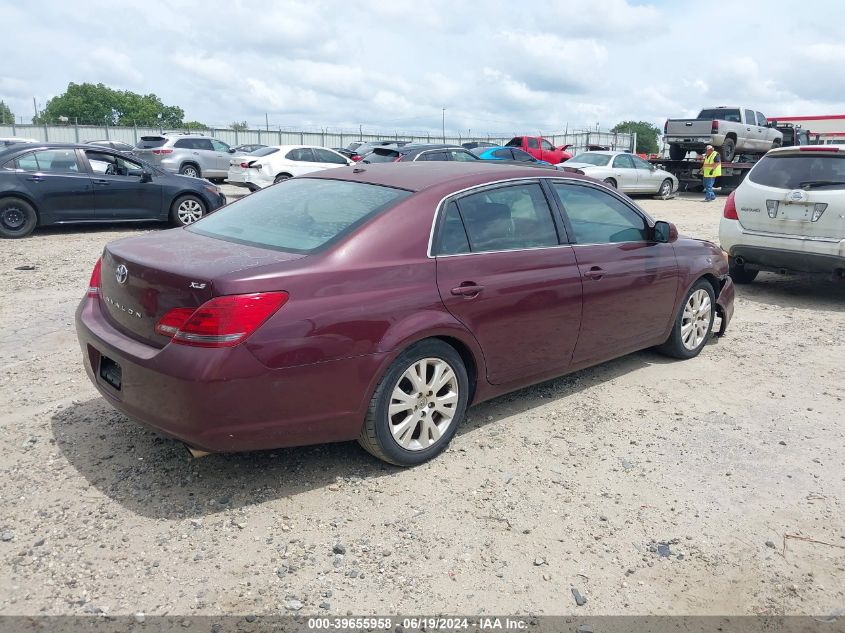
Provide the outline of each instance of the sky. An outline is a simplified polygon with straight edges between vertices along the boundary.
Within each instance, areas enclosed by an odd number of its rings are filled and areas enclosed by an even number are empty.
[[[708,105],[744,105],[772,116],[845,114],[845,48],[841,36],[845,5],[841,0],[654,1],[598,0],[519,1],[509,0],[247,0],[149,0],[139,4],[99,1],[0,0],[4,26],[0,47],[0,98],[28,123],[33,113],[33,96],[41,108],[71,82],[103,83],[113,88],[157,94],[165,104],[182,106],[188,119],[223,127],[236,120],[276,128],[417,132],[440,131],[444,118],[447,132],[473,135],[559,132],[576,129],[608,129],[622,120],[645,120],[661,127],[666,117],[689,117]]]

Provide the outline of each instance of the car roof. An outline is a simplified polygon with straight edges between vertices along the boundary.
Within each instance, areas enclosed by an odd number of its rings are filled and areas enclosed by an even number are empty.
[[[450,184],[455,190],[503,180],[521,178],[539,178],[543,177],[593,180],[579,174],[550,169],[547,174],[539,173],[537,167],[527,165],[501,164],[495,161],[478,161],[470,162],[458,161],[432,161],[397,163],[378,163],[326,170],[308,174],[301,177],[354,181],[403,189],[418,192],[434,186]]]
[[[792,153],[797,155],[806,154],[815,155],[827,153],[836,153],[841,152],[845,155],[845,143],[840,144],[812,145],[807,145],[783,147],[769,150],[768,154],[779,154]]]

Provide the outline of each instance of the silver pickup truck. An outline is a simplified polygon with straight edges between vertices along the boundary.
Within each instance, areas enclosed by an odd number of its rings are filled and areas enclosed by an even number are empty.
[[[782,143],[782,133],[773,128],[761,112],[741,107],[721,106],[703,109],[695,119],[668,119],[664,126],[664,142],[669,145],[669,152],[671,160],[682,160],[690,150],[702,153],[706,146],[711,145],[719,151],[723,162],[731,162],[737,154],[763,154],[773,148],[780,147]]]

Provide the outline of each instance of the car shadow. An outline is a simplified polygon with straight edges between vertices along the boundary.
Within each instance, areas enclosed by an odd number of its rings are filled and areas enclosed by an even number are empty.
[[[744,300],[776,307],[787,305],[793,308],[809,309],[833,312],[845,312],[845,281],[833,280],[827,275],[794,274],[780,274],[761,271],[755,281],[750,284],[736,285],[737,294]]]
[[[51,425],[57,447],[72,466],[97,490],[136,514],[150,518],[173,519],[201,517],[228,509],[249,506],[352,480],[385,476],[400,469],[378,461],[353,442],[233,454],[216,454],[192,460],[182,444],[146,430],[109,406],[105,400],[96,398],[70,405],[52,416]],[[650,351],[643,351],[585,370],[504,395],[473,408],[458,433],[463,434],[602,383],[650,364],[677,362]]]

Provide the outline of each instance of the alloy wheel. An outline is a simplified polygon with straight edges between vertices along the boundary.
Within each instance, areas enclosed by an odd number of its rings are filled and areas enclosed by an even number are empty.
[[[401,448],[412,451],[420,451],[428,448],[439,441],[453,422],[459,400],[459,382],[454,370],[447,362],[439,358],[424,358],[417,361],[402,374],[392,392],[388,412],[388,424],[393,438]]]
[[[187,225],[199,220],[203,214],[203,210],[202,206],[198,201],[191,199],[186,199],[177,207],[177,214],[181,223]]]
[[[681,339],[685,348],[689,350],[696,350],[707,337],[711,323],[711,316],[712,308],[710,296],[705,289],[698,289],[690,295],[684,308],[681,325]]]

